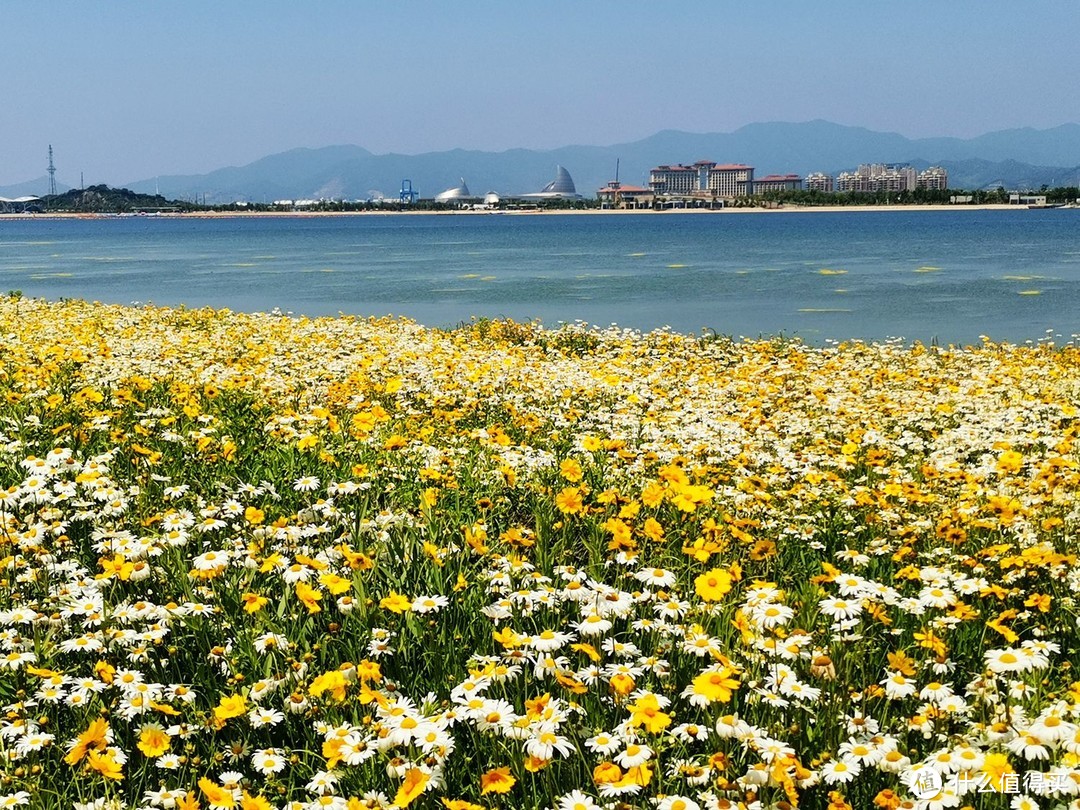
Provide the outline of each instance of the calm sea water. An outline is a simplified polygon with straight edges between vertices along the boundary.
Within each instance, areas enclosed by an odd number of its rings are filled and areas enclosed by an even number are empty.
[[[18,289],[26,295],[268,311],[275,308],[300,314],[404,315],[433,326],[453,326],[474,317],[539,318],[547,325],[576,320],[648,330],[664,326],[686,333],[709,329],[732,335],[795,334],[812,343],[847,338],[974,342],[984,333],[997,340],[1038,340],[1052,330],[1064,340],[1080,329],[1080,210],[793,213],[745,215],[389,216],[326,218],[25,220],[0,220],[0,292]]]

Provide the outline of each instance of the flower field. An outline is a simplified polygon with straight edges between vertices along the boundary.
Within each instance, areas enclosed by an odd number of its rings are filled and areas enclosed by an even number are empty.
[[[0,808],[446,808],[626,808],[1080,808],[1080,637],[1077,633],[1080,349],[987,344],[969,349],[851,343],[815,348],[788,340],[739,341],[484,321],[446,332],[391,319],[318,319],[0,298]]]

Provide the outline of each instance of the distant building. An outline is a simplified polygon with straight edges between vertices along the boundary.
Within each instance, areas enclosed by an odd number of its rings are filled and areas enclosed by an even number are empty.
[[[742,164],[725,164],[712,166],[708,173],[708,190],[716,196],[721,197],[742,197],[752,195],[754,186],[753,167]]]
[[[946,170],[938,166],[932,166],[918,174],[916,181],[916,188],[931,190],[946,190],[948,187],[948,179]]]
[[[35,208],[34,203],[39,202],[41,198],[36,196],[20,196],[22,197],[12,198],[0,197],[0,213],[19,213],[26,212]]]
[[[863,164],[854,172],[842,172],[836,179],[836,190],[842,192],[900,192],[916,188],[917,175],[914,168],[905,164]]]
[[[519,195],[515,198],[530,200],[546,200],[557,199],[570,200],[581,199],[581,195],[577,194],[575,185],[568,171],[563,166],[556,165],[556,178],[537,192]]]
[[[597,191],[597,197],[602,208],[613,208],[639,210],[652,208],[655,200],[655,192],[650,188],[622,184],[617,181],[610,181],[606,187]]]
[[[1044,195],[1034,195],[1028,194],[1012,193],[1009,197],[1009,205],[1023,205],[1031,207],[1047,207],[1047,197]]]
[[[434,197],[435,203],[456,204],[472,203],[475,200],[462,177],[460,186],[453,187],[441,192]]]
[[[725,198],[750,196],[754,191],[753,167],[742,164],[720,164],[703,160],[688,166],[682,164],[657,166],[650,171],[649,186],[657,196],[697,196]]]
[[[832,176],[821,172],[809,173],[805,179],[806,189],[810,191],[833,192],[834,188],[834,180]]]
[[[801,190],[803,182],[801,177],[796,174],[787,174],[783,175],[768,175],[753,181],[753,189],[755,196],[769,192],[788,191]]]
[[[656,194],[671,195],[688,195],[707,187],[707,178],[704,184],[700,182],[699,173],[697,167],[679,165],[663,165],[653,168],[650,173],[649,185]]]

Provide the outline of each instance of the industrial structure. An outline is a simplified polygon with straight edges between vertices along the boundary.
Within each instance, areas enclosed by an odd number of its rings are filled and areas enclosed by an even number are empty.
[[[53,149],[50,143],[48,147],[48,162],[47,171],[49,178],[49,189],[48,194],[54,197],[57,193],[55,174],[56,171],[53,159]]]

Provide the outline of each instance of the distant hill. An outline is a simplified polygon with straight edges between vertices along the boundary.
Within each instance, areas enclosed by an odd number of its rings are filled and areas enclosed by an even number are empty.
[[[948,170],[950,187],[970,189],[994,189],[1001,187],[1009,189],[1038,190],[1044,185],[1052,188],[1062,186],[1080,186],[1080,166],[1041,166],[1010,160],[996,162],[978,159],[946,160],[938,163]],[[924,169],[922,162],[915,161],[913,165]]]
[[[49,188],[49,181],[48,177],[43,175],[42,177],[21,183],[4,186],[0,186],[0,196],[4,197],[13,198],[25,196],[45,196]],[[59,192],[67,191],[70,187],[58,182],[57,187]]]
[[[833,174],[867,162],[939,164],[949,169],[951,187],[1037,187],[1042,184],[1076,185],[1080,164],[1080,125],[1068,124],[1046,130],[1018,129],[989,133],[972,139],[942,138],[916,139],[818,120],[804,123],[756,123],[729,133],[694,134],[670,129],[637,141],[609,146],[568,146],[547,151],[518,149],[501,152],[455,150],[414,155],[376,154],[357,146],[334,146],[316,149],[296,149],[263,158],[245,166],[225,168],[202,175],[164,176],[127,184],[134,190],[149,192],[157,186],[167,196],[218,202],[330,197],[364,200],[377,195],[396,197],[402,180],[408,177],[423,197],[430,197],[464,179],[476,195],[491,190],[504,194],[536,191],[553,178],[556,163],[568,168],[580,192],[588,197],[614,177],[616,158],[621,162],[620,180],[630,184],[643,183],[653,165],[706,159],[753,164],[757,174],[822,171]]]
[[[71,189],[61,194],[44,196],[40,204],[45,211],[69,211],[95,213],[119,213],[166,209],[186,209],[195,207],[187,203],[171,201],[160,195],[142,194],[125,188],[121,189],[111,188],[106,185],[96,185],[81,189]]]

